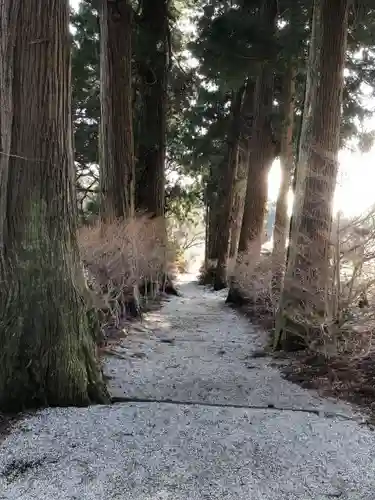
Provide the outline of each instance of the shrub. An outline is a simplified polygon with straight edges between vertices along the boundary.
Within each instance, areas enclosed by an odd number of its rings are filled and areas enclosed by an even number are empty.
[[[118,221],[106,225],[99,222],[83,227],[79,230],[78,239],[84,266],[86,277],[91,293],[94,307],[101,312],[103,323],[114,322],[117,327],[122,317],[139,313],[140,292],[153,297],[158,293],[166,279],[173,270],[170,264],[173,254],[167,246],[164,220],[145,216],[138,216],[128,221]]]

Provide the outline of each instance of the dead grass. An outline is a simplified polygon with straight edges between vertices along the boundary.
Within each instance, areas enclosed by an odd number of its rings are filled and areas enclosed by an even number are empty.
[[[375,266],[375,212],[374,208],[366,213],[349,220],[341,220],[339,216],[335,221],[331,237],[331,251],[329,285],[326,295],[326,316],[315,332],[315,338],[308,339],[308,352],[297,355],[290,366],[284,369],[285,378],[306,387],[316,389],[321,395],[337,397],[371,409],[375,411]]]
[[[308,352],[304,352],[295,355],[291,363],[282,368],[283,376],[288,380],[305,388],[317,390],[320,395],[324,397],[333,397],[347,401],[371,410],[375,412],[375,358],[373,355],[360,358],[342,357],[327,358],[323,354]]]
[[[236,262],[232,264],[230,280],[230,291],[228,297],[228,303],[237,306],[241,306],[242,310],[254,321],[266,328],[272,328],[274,325],[274,319],[279,297],[279,291],[275,289],[273,278],[276,268],[273,262],[271,254],[267,251],[262,251],[259,255],[259,245],[256,243],[248,249],[248,253],[239,255]]]
[[[328,286],[324,293],[325,312],[323,316],[316,314],[317,306],[321,307],[321,294],[309,291],[308,284],[311,280],[312,268],[307,269],[305,275],[299,270],[297,279],[292,284],[295,290],[300,289],[301,307],[292,317],[300,325],[306,350],[301,353],[288,355],[287,359],[292,360],[291,365],[284,368],[286,378],[305,387],[316,389],[321,395],[341,398],[375,410],[375,208],[366,214],[350,220],[335,220],[330,242],[330,249]],[[231,277],[232,289],[238,292],[241,298],[240,304],[245,313],[270,330],[274,327],[279,298],[279,294],[274,285],[275,265],[271,255],[258,255],[250,250],[248,254],[240,256]]]
[[[143,295],[145,300],[155,299],[163,287],[167,276],[174,274],[173,264],[174,260],[173,250],[168,247],[164,223],[161,219],[138,216],[133,219],[104,225],[99,222],[81,228],[78,235],[78,239],[93,306],[101,313],[103,329],[115,329],[120,327],[122,321],[130,316],[136,316]]]

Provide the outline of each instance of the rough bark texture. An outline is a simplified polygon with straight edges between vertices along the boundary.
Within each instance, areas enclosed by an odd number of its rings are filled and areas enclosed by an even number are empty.
[[[321,11],[320,0],[314,0],[312,13],[311,34],[306,80],[303,113],[301,128],[298,147],[298,157],[293,182],[293,193],[303,193],[303,189],[306,175],[307,160],[309,153],[310,144],[312,140],[312,115],[317,92],[318,85],[314,83],[319,79],[319,62],[321,43]],[[302,196],[294,196],[293,210],[289,227],[289,235],[300,224],[299,218],[301,213]],[[290,246],[290,240],[287,251],[287,261],[289,260]]]
[[[30,2],[19,0],[0,0],[0,221],[0,343],[0,409],[4,411],[20,410],[29,407],[49,405],[85,405],[91,402],[106,402],[107,396],[96,358],[94,333],[97,322],[94,314],[87,311],[84,300],[85,286],[75,235],[74,198],[74,169],[71,138],[70,93],[70,60],[69,9],[68,0],[37,0]]]
[[[288,196],[291,185],[291,177],[294,167],[293,140],[294,110],[295,78],[295,68],[290,64],[284,78],[282,104],[282,109],[283,121],[280,145],[280,161],[282,177],[276,205],[274,230],[273,231],[273,262],[274,268],[273,285],[278,293],[281,289],[282,279],[284,270],[286,253],[286,244],[289,231],[288,200]]]
[[[239,253],[245,253],[253,243],[258,242],[259,252],[260,254],[260,243],[263,231],[268,193],[268,174],[271,163],[275,156],[275,145],[273,141],[272,127],[271,123],[272,115],[274,80],[273,65],[270,58],[262,63],[256,85],[254,107],[254,117],[252,135],[250,143],[250,155],[245,204],[239,243]],[[273,0],[266,0],[263,5],[262,18],[271,36],[274,32],[277,13],[277,2]]]
[[[232,221],[230,247],[230,258],[236,258],[237,256],[239,241],[242,224],[245,203],[245,199],[249,166],[251,133],[253,122],[254,96],[255,88],[255,84],[253,80],[248,79],[246,88],[241,116],[241,134],[239,146],[239,154],[237,174],[235,183],[234,198],[232,217]]]
[[[239,152],[239,156],[237,172],[234,189],[234,199],[232,209],[232,215],[230,239],[230,250],[229,254],[230,258],[236,259],[237,256],[239,240],[242,223],[244,209],[247,180],[249,157],[248,149],[246,150],[241,149]]]
[[[135,181],[134,162],[134,150],[132,108],[132,9],[127,1],[117,2],[110,0],[101,0],[100,21],[101,55],[100,54],[101,76],[101,162],[102,219],[109,221],[119,218],[131,217],[134,213],[134,185]]]
[[[305,129],[312,131],[301,140],[300,171],[305,173],[302,186],[304,190],[295,192],[296,199],[295,209],[301,209],[296,215],[291,234],[291,242],[285,282],[276,326],[275,347],[282,345],[286,350],[298,347],[307,340],[301,337],[301,328],[306,333],[303,321],[308,325],[320,318],[324,321],[327,280],[329,276],[329,244],[332,216],[332,204],[336,183],[338,165],[337,158],[339,148],[343,79],[347,33],[348,0],[321,0],[314,12],[318,20],[320,16],[320,41],[316,45],[319,55],[315,69],[315,78],[308,83],[314,90],[316,96]],[[300,320],[296,321],[296,315]]]
[[[229,249],[232,212],[234,197],[235,180],[237,175],[238,158],[241,126],[241,114],[244,92],[244,86],[233,95],[231,125],[228,134],[228,145],[227,156],[224,164],[223,181],[219,195],[219,210],[220,216],[218,230],[220,237],[220,244],[218,247],[218,258],[214,286],[215,290],[220,290],[226,287],[227,277],[227,267],[229,256]]]
[[[220,182],[217,179],[217,174],[214,174],[214,169],[211,166],[205,192],[206,218],[206,222],[205,231],[206,235],[205,240],[205,259],[200,278],[201,284],[208,284],[212,285],[214,282],[218,254],[218,250],[220,243],[219,225],[220,213],[218,203],[218,194]],[[219,168],[215,169],[216,170],[220,170],[220,165]]]
[[[143,0],[140,25],[142,30],[142,56],[139,66],[140,78],[141,82],[140,87],[142,106],[141,122],[138,141],[139,145],[138,152],[136,199],[137,209],[151,213],[157,216],[164,216],[165,192],[165,166],[166,132],[167,83],[169,68],[168,53],[169,55],[168,38],[169,34],[168,17],[169,0]]]
[[[264,225],[268,194],[268,175],[271,164],[275,157],[276,148],[272,138],[272,134],[270,128],[270,116],[272,112],[272,89],[273,75],[272,68],[264,68],[257,82],[257,89],[256,108],[254,120],[254,134],[251,141],[248,174],[243,217],[238,249],[239,253],[246,253],[254,242],[258,242],[258,253],[260,253],[260,248]],[[267,104],[263,104],[266,100]]]

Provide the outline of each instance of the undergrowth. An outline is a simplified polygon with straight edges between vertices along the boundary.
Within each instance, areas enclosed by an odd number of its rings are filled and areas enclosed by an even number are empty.
[[[98,222],[80,228],[78,238],[86,280],[90,293],[90,299],[94,308],[99,312],[102,329],[111,328],[119,328],[123,321],[132,317],[141,315],[142,308],[148,300],[156,299],[175,275],[176,249],[167,242],[165,223],[162,219],[138,216],[133,219],[106,224]]]
[[[300,298],[300,308],[289,312],[294,325],[299,333],[304,348],[301,353],[295,355],[293,365],[284,372],[288,379],[306,386],[321,390],[325,393],[368,405],[370,401],[375,407],[375,393],[373,389],[375,374],[373,367],[375,363],[375,301],[375,208],[365,214],[343,222],[339,217],[334,222],[329,243],[329,258],[324,293],[324,310],[317,312],[322,290],[318,293],[308,287],[315,270],[311,267],[298,270],[297,277],[284,277],[284,269],[277,269],[276,259],[270,253],[264,252],[260,255],[249,250],[246,255],[240,255],[229,274],[229,290],[228,302],[239,306],[254,321],[259,322],[271,332],[270,345],[277,318],[280,295],[280,286],[275,286],[275,276],[280,272],[282,276],[281,282],[294,289],[295,296]],[[299,255],[305,255],[302,248]],[[315,245],[311,240],[308,245]]]

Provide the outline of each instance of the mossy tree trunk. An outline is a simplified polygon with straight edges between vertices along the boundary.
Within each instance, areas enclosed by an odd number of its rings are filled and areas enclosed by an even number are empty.
[[[280,293],[286,257],[286,244],[289,231],[288,200],[289,191],[291,186],[291,178],[294,167],[293,138],[294,114],[295,76],[296,71],[291,62],[288,66],[284,79],[282,101],[282,110],[283,120],[280,144],[281,183],[276,204],[275,221],[273,232],[273,249],[272,253],[273,267],[273,285],[276,295]]]
[[[103,220],[108,221],[120,218],[127,218],[134,215],[134,186],[135,182],[133,124],[132,109],[132,8],[128,1],[116,2],[108,0],[101,0],[100,17],[100,32],[101,52],[100,56],[101,112],[101,144],[100,173],[102,198],[101,213]]]
[[[143,0],[141,4],[140,23],[141,39],[139,67],[141,110],[138,144],[136,203],[137,209],[147,212],[156,216],[164,216],[165,204],[165,166],[167,115],[167,86],[170,63],[169,58],[169,22],[168,18],[169,0]]]
[[[230,234],[232,219],[232,212],[234,197],[235,182],[237,174],[240,135],[241,129],[241,114],[245,87],[241,87],[237,92],[233,92],[230,128],[228,132],[227,147],[227,154],[223,165],[224,169],[219,197],[219,216],[218,233],[220,236],[220,244],[218,247],[218,257],[215,275],[214,288],[220,290],[226,287],[227,281],[227,267],[229,256]]]
[[[27,2],[20,0],[1,0],[0,5],[0,206],[0,278],[2,284],[0,290],[0,410],[15,411],[27,408],[50,405],[64,406],[106,402],[108,398],[96,357],[95,338],[97,323],[95,314],[87,309],[84,298],[86,289],[76,240],[74,183],[75,177],[72,149],[71,131],[69,1],[41,0]]]
[[[315,15],[315,24],[320,27],[318,37],[312,45],[318,54],[312,78],[307,86],[311,94],[315,93],[310,112],[304,116],[308,123],[303,124],[306,131],[301,140],[301,151],[298,168],[303,174],[302,191],[297,190],[295,205],[296,214],[290,237],[291,242],[284,286],[280,302],[275,335],[275,348],[281,346],[285,349],[293,349],[303,346],[306,342],[306,338],[301,337],[300,328],[309,335],[310,326],[324,322],[328,312],[326,306],[326,294],[329,277],[329,247],[332,218],[332,206],[338,167],[337,157],[339,152],[343,81],[348,22],[348,0],[322,0],[316,2]],[[317,35],[317,29],[312,34]]]

